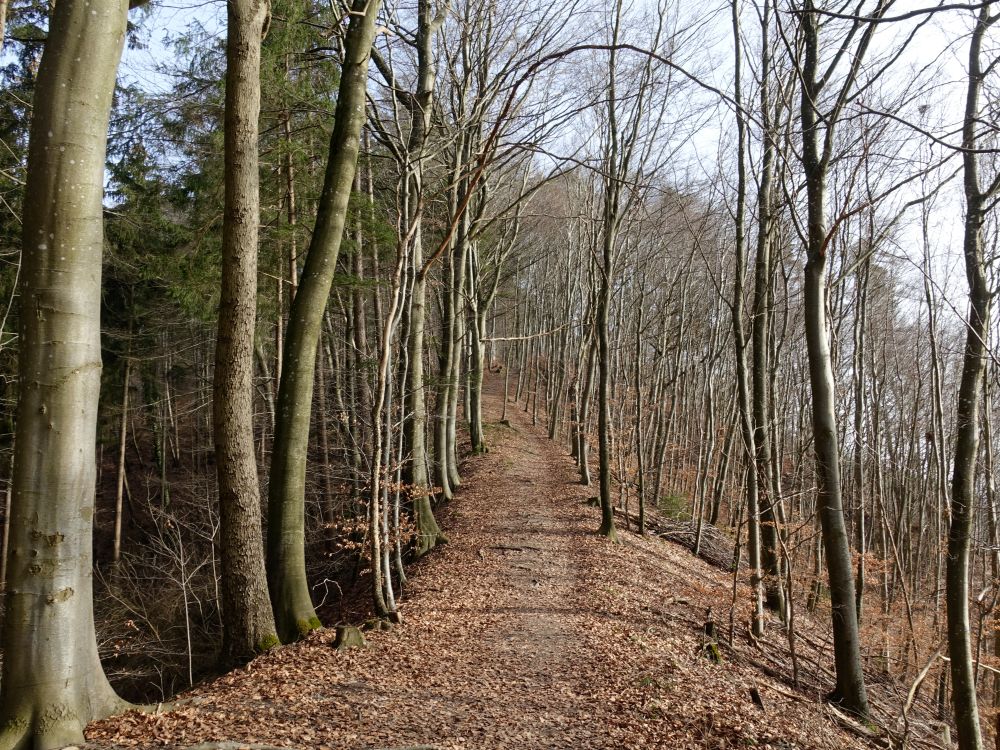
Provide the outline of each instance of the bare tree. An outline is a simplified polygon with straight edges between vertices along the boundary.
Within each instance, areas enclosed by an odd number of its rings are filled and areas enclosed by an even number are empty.
[[[970,549],[975,505],[975,472],[979,447],[980,397],[985,370],[992,292],[987,281],[984,263],[983,228],[987,212],[1000,187],[1000,174],[984,188],[981,183],[978,148],[983,84],[989,65],[984,69],[982,59],[984,39],[990,27],[1000,19],[1000,14],[991,12],[990,4],[983,4],[978,11],[969,46],[968,77],[962,135],[963,182],[965,201],[963,252],[969,291],[969,306],[965,321],[966,335],[961,377],[956,406],[956,439],[951,490],[951,522],[949,528],[946,566],[948,647],[951,659],[952,697],[960,750],[979,750],[983,745],[977,700],[969,616]]]
[[[321,625],[313,608],[305,568],[305,481],[316,355],[325,311],[343,235],[365,117],[365,94],[368,77],[368,65],[381,0],[358,0],[352,4],[345,38],[341,77],[324,181],[314,228],[299,285],[289,316],[281,383],[278,395],[276,428],[269,491],[267,551],[268,583],[278,634],[284,642],[295,640]]]

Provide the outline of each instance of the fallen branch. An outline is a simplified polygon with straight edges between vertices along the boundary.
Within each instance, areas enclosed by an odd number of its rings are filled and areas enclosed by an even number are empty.
[[[703,522],[701,543],[698,552],[698,556],[713,566],[729,572],[733,570],[733,540],[716,526]],[[646,529],[658,537],[680,545],[693,552],[696,541],[696,525],[690,521],[680,521],[668,519],[657,513],[651,508],[647,508],[646,519]],[[626,513],[620,509],[616,509],[615,513],[638,526],[638,516],[634,513]],[[741,568],[745,564],[741,561]]]
[[[942,647],[940,645],[927,661],[925,665],[921,670],[912,684],[908,692],[907,699],[903,708],[902,714],[905,725],[908,713],[916,697],[917,692],[930,670],[936,660],[941,654]]]
[[[866,726],[831,704],[826,705],[828,715],[838,726],[852,734],[866,741],[885,748],[894,748],[893,744],[890,740],[887,730],[883,728],[881,733]]]

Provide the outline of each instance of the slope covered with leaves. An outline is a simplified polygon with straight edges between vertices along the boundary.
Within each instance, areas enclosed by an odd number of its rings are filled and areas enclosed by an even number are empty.
[[[491,451],[468,461],[465,482],[446,517],[451,542],[414,566],[403,604],[404,626],[368,634],[368,648],[341,652],[332,648],[333,631],[321,631],[303,643],[281,649],[188,694],[177,709],[156,715],[132,713],[90,726],[91,747],[195,747],[212,741],[290,748],[640,748],[846,748],[867,746],[857,730],[850,731],[817,700],[831,655],[821,636],[805,633],[800,657],[816,685],[793,688],[785,659],[768,654],[788,651],[780,630],[768,631],[771,642],[755,645],[745,637],[747,609],[737,604],[734,647],[722,646],[719,665],[704,656],[703,628],[709,606],[722,633],[727,631],[733,579],[675,544],[623,531],[617,546],[594,534],[598,512],[584,502],[591,491],[578,485],[571,459],[516,407],[508,408],[509,426],[497,423],[501,402],[494,396],[487,401]],[[759,692],[764,708],[751,699],[751,690]]]

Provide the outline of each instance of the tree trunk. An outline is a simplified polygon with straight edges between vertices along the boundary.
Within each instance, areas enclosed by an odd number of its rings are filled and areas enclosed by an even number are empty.
[[[735,220],[735,266],[732,307],[732,317],[736,366],[737,404],[746,461],[745,483],[749,565],[750,569],[753,608],[751,628],[754,635],[760,637],[764,635],[763,590],[763,571],[761,567],[761,539],[759,501],[760,482],[755,463],[756,451],[750,400],[749,379],[746,354],[747,344],[743,318],[743,300],[746,262],[744,220],[746,193],[746,121],[741,109],[737,111],[738,152],[737,156],[738,186]],[[742,48],[737,1],[732,2],[732,21],[734,36],[735,72],[735,90],[738,103],[742,100],[741,83],[741,66]]]
[[[100,307],[103,238],[102,205],[109,112],[126,29],[128,4],[125,0],[68,1],[56,3],[38,73],[29,146],[23,220],[23,248],[20,284],[19,399],[16,426],[16,447],[3,644],[3,671],[0,690],[0,748],[29,747],[41,750],[83,743],[86,723],[125,707],[110,686],[99,662],[93,617],[92,570],[96,432],[101,375]]]
[[[423,369],[426,281],[419,268],[423,261],[419,229],[412,245],[413,279],[409,333],[407,343],[409,363],[407,387],[408,399],[407,444],[410,451],[410,489],[417,532],[415,551],[418,557],[425,554],[438,544],[447,541],[436,521],[431,504],[431,485],[427,470],[426,435],[426,405]]]
[[[611,295],[612,256],[615,238],[612,226],[606,226],[603,246],[602,266],[599,272],[599,287],[596,310],[596,322],[598,373],[598,442],[599,464],[599,494],[602,520],[598,533],[617,542],[611,495],[610,454],[610,432],[611,428],[610,409],[610,388],[611,358],[608,326]],[[607,213],[604,220],[609,221]]]
[[[761,563],[765,586],[765,603],[768,608],[785,616],[778,523],[775,508],[779,500],[769,480],[771,467],[771,450],[768,425],[769,408],[768,385],[771,380],[769,369],[770,307],[772,299],[772,281],[771,262],[773,225],[772,186],[774,171],[776,133],[770,115],[769,79],[771,75],[769,29],[771,4],[765,1],[762,16],[760,113],[763,135],[761,171],[758,193],[758,219],[751,332],[753,347],[752,372],[752,399],[754,434],[756,477],[759,493],[761,541]]]
[[[825,258],[821,249],[824,242],[822,238],[811,249],[805,272],[806,335],[809,359],[810,380],[813,397],[812,412],[818,488],[817,507],[822,527],[822,536],[830,585],[837,686],[833,699],[842,701],[846,708],[864,717],[868,711],[861,660],[852,561],[843,511],[839,449],[836,428],[833,377],[826,318]]]
[[[843,512],[839,447],[836,424],[834,383],[827,318],[826,257],[828,241],[825,208],[829,152],[819,150],[819,115],[816,109],[820,88],[816,78],[819,65],[819,18],[808,1],[801,22],[805,43],[801,98],[802,158],[806,179],[808,221],[804,292],[805,329],[812,400],[812,413],[817,485],[817,512],[821,525],[830,587],[837,686],[830,697],[858,716],[867,717],[868,707],[861,658],[851,553]],[[835,117],[825,121],[828,141]]]
[[[462,363],[462,345],[465,335],[465,314],[456,314],[456,324],[451,380],[452,386],[449,390],[449,398],[447,420],[447,447],[449,458],[447,463],[451,488],[460,487],[461,481],[458,469],[458,446],[457,433],[459,400],[461,389]]]
[[[468,254],[469,267],[468,274],[469,299],[471,306],[469,320],[471,324],[469,329],[470,337],[470,370],[468,380],[470,400],[469,426],[471,447],[475,455],[487,452],[483,422],[482,401],[482,389],[484,374],[484,366],[485,346],[483,342],[488,303],[483,298],[479,266],[479,249],[477,243],[471,243]]]
[[[636,476],[636,484],[638,508],[638,532],[640,536],[645,535],[646,523],[642,423],[644,412],[641,394],[641,369],[642,353],[643,309],[645,294],[643,288],[640,292],[635,331],[634,374],[635,404],[635,423],[634,427],[636,459],[637,463]]]
[[[13,490],[13,476],[15,444],[11,448],[11,453],[9,461],[7,481],[4,493],[4,521],[2,535],[0,539],[0,593],[6,589],[7,579],[8,551],[9,547]]]
[[[113,552],[112,561],[116,565],[120,562],[123,503],[126,463],[127,434],[129,406],[129,395],[132,365],[131,354],[131,346],[126,357],[123,377],[122,396],[122,409],[119,433],[119,444],[116,481],[116,495],[113,540]]]
[[[259,211],[258,124],[260,101],[260,43],[269,12],[268,0],[233,0],[228,3],[225,132],[225,196],[222,277],[214,378],[213,414],[220,511],[220,543],[222,572],[223,660],[229,664],[238,664],[278,644],[275,625],[269,602],[262,539],[259,482],[254,450],[253,419],[254,407],[253,350],[256,325],[257,269]]]
[[[865,478],[864,465],[865,451],[864,438],[866,381],[865,360],[865,332],[867,317],[867,303],[870,257],[858,269],[857,278],[853,360],[854,382],[854,458],[853,463],[854,529],[858,554],[858,563],[856,581],[856,614],[859,626],[863,619],[864,583],[866,575],[865,548],[865,511],[864,492]]]
[[[325,308],[337,264],[364,121],[368,62],[381,0],[355,0],[344,44],[344,59],[328,161],[314,229],[298,289],[291,306],[286,339],[284,364],[278,398],[278,415],[273,452],[268,504],[268,582],[278,633],[284,642],[296,639],[321,625],[313,608],[305,570],[304,529],[305,481],[316,356]]]
[[[442,500],[451,500],[453,496],[448,465],[450,456],[448,448],[448,411],[451,389],[457,385],[451,381],[451,377],[455,362],[455,299],[454,288],[455,282],[454,251],[451,250],[443,255],[443,278],[441,328],[441,340],[439,350],[439,376],[440,382],[437,392],[433,430],[434,479],[441,490]]]
[[[434,36],[444,18],[433,18],[429,0],[418,0],[417,56],[417,81],[412,112],[414,124],[406,150],[414,162],[407,164],[408,173],[404,175],[408,206],[407,222],[411,235],[412,289],[407,345],[409,359],[408,382],[408,405],[409,416],[406,426],[407,445],[410,451],[410,488],[417,533],[415,552],[420,557],[438,544],[447,541],[434,518],[431,502],[432,497],[426,449],[426,403],[423,360],[426,317],[426,276],[428,269],[424,268],[422,228],[422,212],[423,171],[426,159],[425,146],[430,131],[436,73],[433,51]]]
[[[461,483],[457,463],[457,415],[459,380],[461,364],[461,321],[464,317],[465,258],[467,250],[468,212],[466,207],[459,221],[453,246],[446,255],[445,276],[447,282],[443,291],[444,303],[442,321],[441,387],[439,391],[435,429],[435,452],[437,479],[445,498],[450,498]],[[452,169],[452,179],[456,182],[449,195],[449,211],[455,211],[462,204],[465,181],[459,179],[466,154],[466,139],[461,133],[455,148],[455,162]]]
[[[977,702],[969,618],[969,576],[971,539],[976,497],[975,472],[979,438],[979,406],[988,336],[991,295],[984,268],[982,231],[991,191],[982,191],[979,181],[976,131],[979,126],[980,106],[979,101],[984,75],[980,59],[982,42],[988,28],[998,17],[990,18],[989,6],[980,9],[970,42],[967,97],[962,137],[964,184],[966,207],[963,248],[969,291],[969,310],[966,319],[967,334],[956,411],[956,439],[951,494],[951,521],[948,533],[946,571],[947,634],[951,668],[953,706],[960,750],[979,750],[983,745]]]

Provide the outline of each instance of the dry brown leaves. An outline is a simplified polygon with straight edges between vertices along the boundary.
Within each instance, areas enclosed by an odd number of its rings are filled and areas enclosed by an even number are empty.
[[[331,649],[332,632],[322,631],[303,643],[274,652],[187,695],[181,708],[157,715],[132,713],[91,725],[87,734],[92,747],[189,747],[212,740],[295,748],[381,748],[423,745],[439,748],[849,748],[865,746],[833,723],[816,698],[762,672],[781,673],[763,651],[744,641],[746,610],[739,608],[736,648],[723,647],[723,663],[716,665],[700,655],[705,608],[712,606],[721,631],[726,632],[731,579],[676,545],[623,532],[617,547],[595,535],[599,513],[582,502],[591,492],[577,484],[571,460],[515,407],[507,409],[513,427],[490,427],[491,453],[469,460],[465,482],[453,505],[448,531],[452,542],[420,563],[403,603],[405,626],[368,635],[368,649],[340,653]],[[761,692],[764,711],[750,700],[752,686]],[[769,636],[776,650],[785,648],[779,630]],[[488,413],[498,415],[500,403],[492,395]]]

